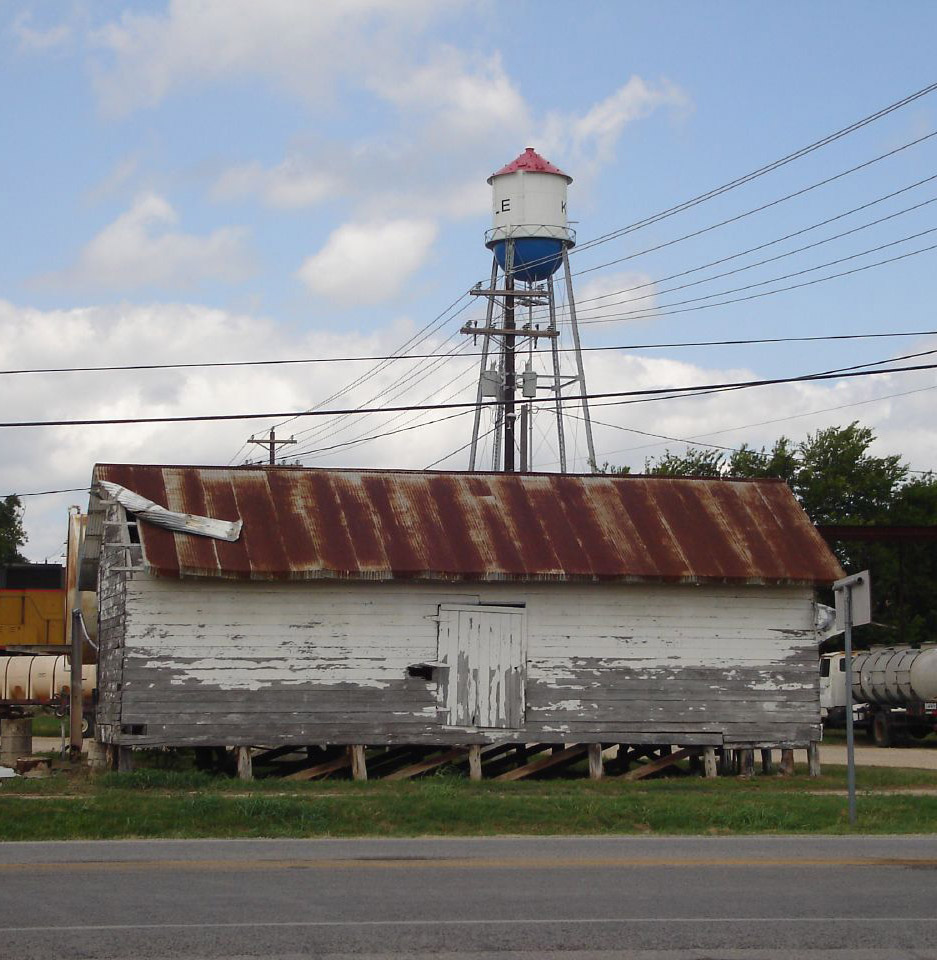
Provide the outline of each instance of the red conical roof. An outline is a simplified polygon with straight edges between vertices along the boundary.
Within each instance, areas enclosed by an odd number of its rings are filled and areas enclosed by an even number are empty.
[[[564,177],[570,184],[573,178],[567,174],[541,156],[531,147],[527,147],[516,159],[491,175],[486,182],[491,183],[495,177],[520,171],[536,173],[544,173],[558,175]]]

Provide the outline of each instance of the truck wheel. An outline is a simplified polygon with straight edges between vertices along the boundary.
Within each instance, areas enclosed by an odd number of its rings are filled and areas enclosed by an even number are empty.
[[[82,719],[81,730],[83,739],[90,739],[94,734],[94,720],[93,715],[87,714],[83,714]]]
[[[876,712],[874,716],[872,726],[874,744],[879,747],[889,747],[893,745],[894,739],[894,726],[889,715],[884,712]]]

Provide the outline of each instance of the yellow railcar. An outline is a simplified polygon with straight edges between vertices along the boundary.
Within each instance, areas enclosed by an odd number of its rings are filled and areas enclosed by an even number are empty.
[[[66,592],[62,583],[62,568],[58,565],[19,565],[0,568],[0,648],[62,646],[66,644]]]

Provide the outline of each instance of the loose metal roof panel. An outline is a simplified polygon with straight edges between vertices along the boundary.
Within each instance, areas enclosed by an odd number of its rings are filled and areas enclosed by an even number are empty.
[[[333,470],[289,467],[243,468],[101,464],[95,467],[94,480],[115,482],[173,511],[244,522],[240,538],[234,542],[212,540],[139,523],[146,566],[159,577],[201,576],[252,579],[312,579],[470,581],[700,581],[829,583],[843,575],[840,566],[785,484],[772,480],[744,481],[634,476]]]

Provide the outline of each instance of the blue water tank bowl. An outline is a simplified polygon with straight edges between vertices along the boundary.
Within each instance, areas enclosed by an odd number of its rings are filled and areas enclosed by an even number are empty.
[[[514,267],[513,272],[516,279],[529,283],[544,281],[555,273],[561,265],[564,242],[560,239],[540,237],[528,237],[514,239]],[[504,271],[505,263],[506,240],[501,240],[491,245],[500,267]]]

